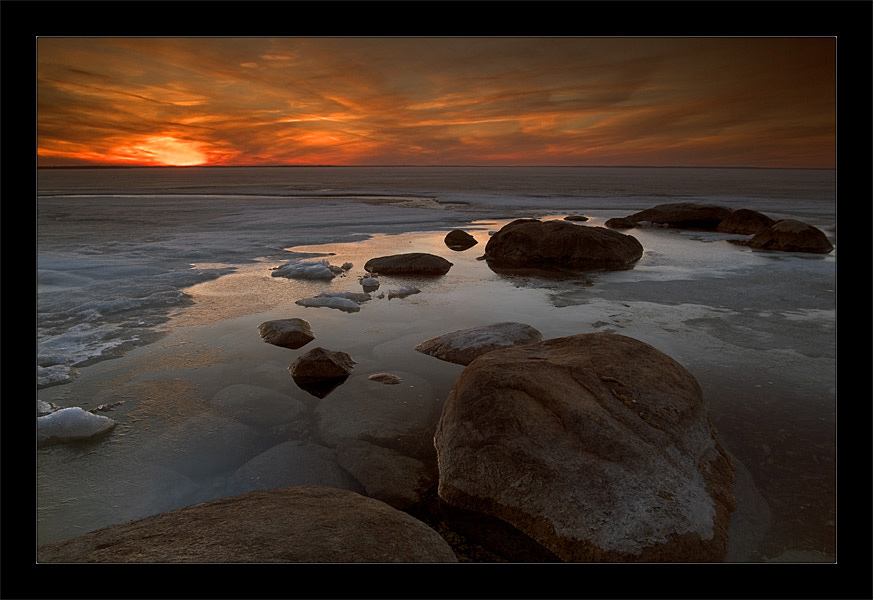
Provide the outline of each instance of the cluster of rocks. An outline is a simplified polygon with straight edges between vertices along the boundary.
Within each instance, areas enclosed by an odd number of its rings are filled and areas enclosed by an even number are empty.
[[[447,397],[432,434],[436,465],[429,467],[423,450],[402,446],[407,424],[372,423],[371,408],[345,398],[319,405],[318,418],[328,422],[326,446],[291,441],[279,445],[238,469],[239,478],[267,487],[100,530],[38,549],[40,561],[99,562],[394,562],[452,562],[459,539],[504,551],[503,559],[517,560],[521,554],[507,554],[507,545],[520,550],[528,560],[620,562],[647,561],[720,561],[726,555],[728,518],[735,507],[733,465],[709,419],[698,384],[691,374],[667,355],[638,340],[604,332],[544,340],[537,330],[523,323],[500,323],[447,333],[417,345],[415,349],[445,361],[466,365]],[[317,450],[360,483],[360,491],[351,491],[339,473],[321,485],[282,485],[288,475],[270,471],[278,464],[296,464]],[[316,350],[317,374],[342,377],[355,363],[349,356]],[[285,324],[263,331],[284,330],[288,346],[297,346],[309,336],[302,325],[294,335]],[[396,384],[398,377],[378,372],[366,381]],[[401,419],[421,420],[418,406]],[[236,410],[228,401],[235,394],[227,394],[222,410]],[[276,463],[276,452],[293,458]],[[305,361],[297,361],[294,371],[300,375]]]
[[[753,236],[747,240],[728,240],[732,243],[763,250],[825,254],[833,251],[833,245],[822,231],[810,225],[794,219],[775,220],[759,212],[748,209],[733,210],[726,207],[691,203],[671,203],[652,207],[625,217],[612,218],[605,222],[605,226],[616,229],[624,229],[647,226],[714,231]]]
[[[357,363],[349,354],[318,347],[300,355],[288,369],[296,384],[319,399],[312,409],[285,396],[265,399],[277,405],[288,404],[287,420],[296,421],[304,410],[312,410],[320,427],[320,444],[287,440],[239,466],[233,478],[246,492],[103,529],[38,549],[43,562],[453,562],[456,533],[463,525],[482,547],[500,548],[502,559],[564,561],[720,561],[727,550],[727,524],[735,507],[733,465],[709,419],[698,383],[686,369],[651,345],[623,336],[601,332],[549,339],[525,323],[503,322],[443,334],[415,345],[415,351],[464,367],[440,411],[401,397],[401,381],[425,391],[429,383],[411,374],[378,373],[346,382]],[[489,238],[484,258],[495,265],[595,269],[628,269],[641,257],[642,247],[635,238],[607,228],[519,218]],[[434,255],[415,253],[368,260],[368,285],[378,285],[377,274],[445,275],[453,264]],[[298,350],[316,339],[309,324],[301,318],[263,322],[257,329],[265,343]],[[257,418],[239,398],[259,391],[234,389],[213,397],[213,408],[239,421]],[[325,459],[320,485],[301,485],[282,468],[306,463],[310,457]],[[321,295],[324,301],[366,302],[362,297]],[[445,243],[457,250],[470,241],[453,234]],[[693,224],[711,223],[696,213]]]

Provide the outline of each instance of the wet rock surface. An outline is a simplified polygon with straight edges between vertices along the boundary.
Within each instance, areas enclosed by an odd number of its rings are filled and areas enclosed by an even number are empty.
[[[435,436],[439,465],[439,495],[445,502],[463,509],[485,513],[509,523],[565,561],[721,561],[726,553],[728,519],[734,507],[732,462],[719,443],[704,406],[699,385],[683,367],[653,347],[628,337],[610,334],[583,334],[489,353],[473,361],[459,377],[447,399]]]

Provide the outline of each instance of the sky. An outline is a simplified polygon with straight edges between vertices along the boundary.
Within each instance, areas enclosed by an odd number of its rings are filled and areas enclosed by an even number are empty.
[[[121,165],[463,165],[704,166],[800,168],[835,168],[836,159],[836,39],[831,37],[733,38],[593,38],[589,37],[397,38],[147,38],[41,37],[37,41],[37,164],[41,166]]]

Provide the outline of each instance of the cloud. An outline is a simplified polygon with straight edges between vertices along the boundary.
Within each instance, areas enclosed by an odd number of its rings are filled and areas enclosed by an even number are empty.
[[[38,45],[38,142],[41,164],[83,159],[112,162],[115,150],[150,136],[195,148],[213,162],[370,164],[424,161],[428,163],[599,164],[705,164],[833,167],[835,130],[835,44],[833,39],[523,38],[40,38]]]

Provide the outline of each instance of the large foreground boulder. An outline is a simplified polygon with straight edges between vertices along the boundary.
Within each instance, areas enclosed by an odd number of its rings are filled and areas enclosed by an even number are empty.
[[[495,324],[451,332],[423,341],[415,347],[416,351],[456,364],[467,365],[480,355],[497,349],[539,342],[543,340],[541,332],[527,324],[511,322],[504,322]]]
[[[759,212],[748,209],[739,209],[734,211],[715,227],[718,232],[747,235],[753,235],[775,223],[775,220]]]
[[[107,527],[70,540],[38,547],[37,557],[40,562],[172,563],[395,562],[457,562],[449,545],[433,530],[418,520],[377,500],[345,490],[315,486],[297,486],[257,491],[198,504],[135,521]]]
[[[731,214],[731,209],[719,206],[690,203],[669,203],[655,206],[630,215],[626,219],[637,223],[648,222],[664,225],[673,228],[696,229],[714,229]]]
[[[630,269],[642,255],[643,249],[637,238],[601,227],[592,227],[559,220],[545,221],[534,219],[518,219],[504,226],[489,239],[485,251],[485,260],[499,268],[560,268],[584,270],[613,269]]]
[[[833,246],[822,231],[805,223],[791,219],[785,219],[776,222],[772,225],[761,230],[748,241],[732,241],[736,243],[757,249],[791,252],[798,252],[826,254],[833,250]]]
[[[453,264],[442,257],[426,253],[408,253],[375,258],[371,259],[365,263],[364,268],[367,272],[383,275],[403,275],[438,276],[447,273]]]
[[[565,561],[720,561],[726,553],[728,519],[736,504],[732,492],[734,478],[732,461],[720,445],[703,403],[700,387],[691,374],[671,358],[643,342],[620,335],[595,333],[548,340],[541,343],[493,351],[474,360],[461,374],[447,398],[435,436],[439,467],[439,496],[451,505],[495,516],[517,528]]]

